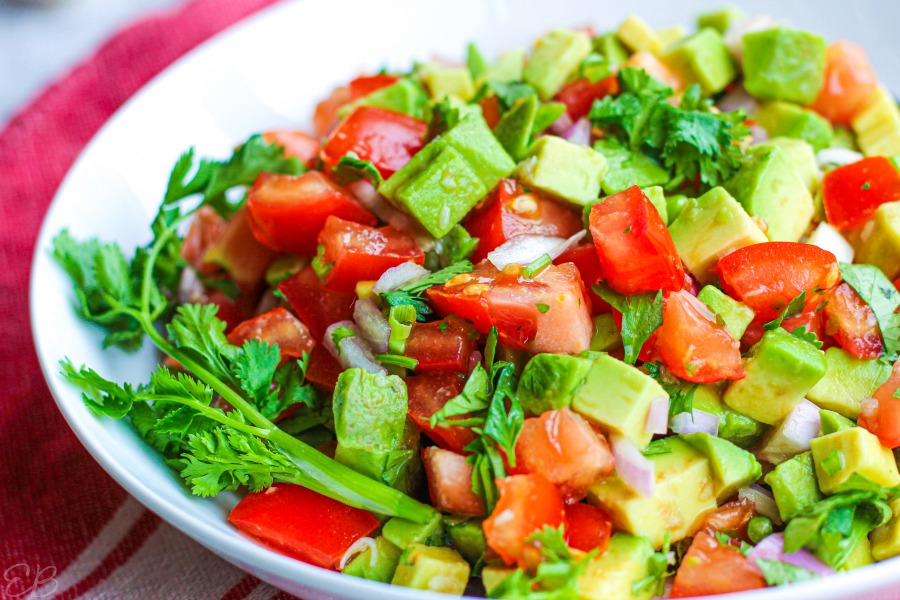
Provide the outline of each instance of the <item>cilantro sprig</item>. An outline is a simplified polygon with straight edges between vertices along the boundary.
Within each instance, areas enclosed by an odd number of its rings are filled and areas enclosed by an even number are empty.
[[[637,361],[641,348],[653,332],[662,325],[663,304],[662,293],[625,296],[614,291],[605,284],[594,284],[592,288],[601,298],[622,314],[622,322],[621,333],[625,354],[624,361],[632,365]]]

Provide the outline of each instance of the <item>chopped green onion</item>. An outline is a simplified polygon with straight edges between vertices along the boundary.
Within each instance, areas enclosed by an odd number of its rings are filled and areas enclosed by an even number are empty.
[[[523,270],[523,276],[527,279],[531,279],[546,267],[553,263],[550,255],[545,253],[526,266]]]
[[[391,354],[379,354],[374,356],[378,361],[384,365],[393,365],[409,369],[415,369],[418,364],[418,360],[410,357],[402,356]]]
[[[315,273],[320,280],[324,280],[326,276],[333,267],[335,263],[326,263],[324,260],[324,252],[325,248],[323,244],[319,244],[317,250],[317,254],[310,263]]]
[[[406,304],[392,306],[389,312],[388,321],[391,331],[388,343],[389,353],[402,356],[405,351],[406,341],[410,334],[413,322],[416,320],[416,313],[415,308],[411,305]]]

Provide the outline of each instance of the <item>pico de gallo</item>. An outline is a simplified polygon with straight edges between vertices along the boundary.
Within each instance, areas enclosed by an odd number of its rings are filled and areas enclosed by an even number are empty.
[[[464,62],[420,63],[411,70],[361,74],[317,105],[310,129],[283,128],[252,135],[225,160],[199,159],[189,150],[175,164],[148,243],[128,257],[118,245],[58,233],[52,250],[73,281],[78,312],[105,332],[104,345],[134,351],[149,339],[165,357],[146,383],[120,384],[63,359],[60,369],[96,414],[127,420],[199,497],[242,491],[228,519],[239,531],[287,556],[347,575],[422,590],[503,598],[647,599],[731,593],[824,578],[900,555],[900,475],[893,450],[900,447],[900,110],[859,47],[731,8],[700,15],[694,33],[681,26],[655,28],[633,15],[612,31],[554,28],[528,49],[512,49],[489,59],[470,43]]]

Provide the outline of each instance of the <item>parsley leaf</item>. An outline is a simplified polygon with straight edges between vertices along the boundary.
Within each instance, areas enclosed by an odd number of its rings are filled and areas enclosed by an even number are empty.
[[[872,265],[839,263],[843,280],[872,308],[883,336],[885,352],[891,361],[895,360],[900,352],[900,315],[894,313],[900,305],[900,294],[890,281],[879,268]]]
[[[757,558],[755,562],[762,572],[767,584],[773,586],[789,584],[816,579],[818,575],[804,568],[780,561],[761,558]]]
[[[626,296],[619,294],[604,284],[596,284],[591,287],[597,294],[622,314],[622,323],[621,332],[625,353],[624,361],[632,365],[636,362],[642,346],[656,329],[662,325],[663,304],[661,290],[655,294],[643,294],[631,296]]]

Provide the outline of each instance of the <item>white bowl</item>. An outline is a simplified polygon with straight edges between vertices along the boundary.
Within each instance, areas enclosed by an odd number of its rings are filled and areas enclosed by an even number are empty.
[[[284,590],[305,598],[436,599],[442,596],[346,577],[282,556],[239,534],[225,519],[238,497],[226,494],[208,501],[190,495],[155,453],[124,423],[92,416],[85,408],[77,391],[62,381],[56,370],[64,355],[118,381],[145,382],[156,361],[149,343],[137,354],[101,350],[101,333],[75,316],[71,283],[50,255],[51,237],[65,226],[78,238],[98,236],[129,249],[149,241],[149,223],[162,196],[171,167],[182,151],[194,145],[200,155],[227,156],[235,143],[262,129],[309,124],[315,102],[328,94],[331,88],[360,72],[388,66],[406,69],[414,58],[462,57],[467,40],[476,40],[489,57],[512,45],[526,45],[551,26],[595,25],[600,30],[612,28],[631,11],[640,14],[653,25],[691,24],[696,13],[716,5],[715,0],[647,1],[620,3],[556,0],[549,2],[516,0],[429,2],[418,0],[308,0],[277,5],[209,41],[157,77],[123,107],[92,140],[65,179],[47,215],[37,245],[31,284],[32,327],[42,368],[61,411],[85,447],[118,482],[153,512],[226,560]],[[883,81],[894,90],[900,89],[900,40],[893,30],[900,19],[900,3],[799,1],[787,2],[754,2],[748,12],[763,11],[834,38],[843,37],[865,44]],[[900,560],[894,560],[806,585],[744,594],[746,600],[861,598],[900,583]]]

